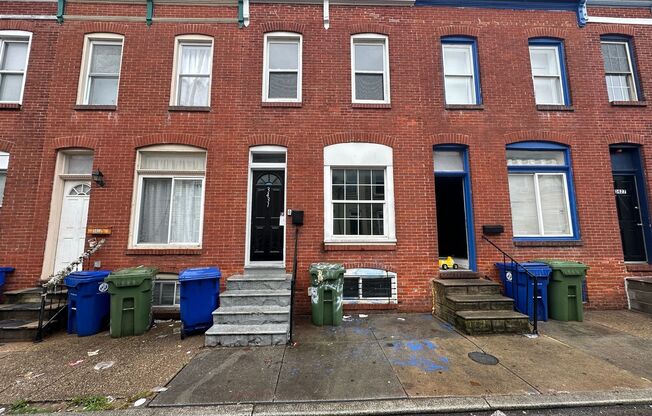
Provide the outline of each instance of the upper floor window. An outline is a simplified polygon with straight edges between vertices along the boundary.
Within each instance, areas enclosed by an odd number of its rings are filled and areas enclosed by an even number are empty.
[[[134,246],[159,246],[163,247],[176,246],[200,246],[202,231],[206,152],[202,150],[186,146],[165,145],[145,148],[138,152],[137,165],[137,178]]]
[[[631,44],[629,38],[614,36],[605,36],[601,38],[601,48],[604,61],[604,65],[607,88],[610,102],[619,101],[638,101],[640,96],[637,86],[638,82],[635,69],[635,63],[632,54]]]
[[[446,104],[459,105],[476,105],[481,103],[477,50],[477,43],[475,39],[466,37],[446,37],[442,39],[442,50],[444,73],[445,90]]]
[[[301,102],[302,98],[302,93],[301,89],[302,81],[302,36],[298,34],[277,32],[265,34],[264,59],[263,101],[268,102]]]
[[[574,198],[568,148],[558,144],[535,142],[523,142],[507,146],[507,157],[509,188],[514,238],[530,238],[535,237],[577,239],[578,231],[574,211]]]
[[[213,39],[207,36],[195,35],[184,35],[176,38],[175,49],[175,61],[173,75],[171,98],[171,106],[206,107],[210,106],[213,51]]]
[[[565,68],[563,42],[559,40],[553,39],[540,38],[538,39],[530,39],[529,44],[529,48],[532,76],[534,88],[536,105],[570,105],[570,96],[566,77]]]
[[[9,158],[9,154],[4,152],[0,152],[0,208],[3,203],[3,198],[6,180],[8,167]]]
[[[0,103],[21,103],[23,95],[31,38],[31,33],[22,31],[0,31]]]
[[[77,103],[84,105],[117,105],[117,103],[124,36],[113,34],[92,34],[86,36],[84,46],[82,62],[82,70],[80,76],[80,84]]]
[[[325,237],[327,242],[395,242],[393,179],[393,163],[392,148],[383,145],[367,143],[345,143],[328,146],[324,149]]]
[[[390,95],[388,40],[387,36],[376,34],[361,34],[352,36],[352,98],[354,103],[390,103]]]

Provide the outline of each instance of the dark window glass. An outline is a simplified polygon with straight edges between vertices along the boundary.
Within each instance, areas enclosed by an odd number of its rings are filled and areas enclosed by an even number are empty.
[[[286,153],[253,153],[252,158],[252,163],[286,163]]]

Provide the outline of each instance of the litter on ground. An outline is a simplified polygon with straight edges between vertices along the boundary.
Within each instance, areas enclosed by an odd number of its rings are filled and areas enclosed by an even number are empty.
[[[364,314],[359,314],[359,318],[368,318],[368,315]]]
[[[400,321],[405,321],[405,318],[398,317],[397,319]]]
[[[72,362],[71,361],[68,365],[72,367],[76,366],[80,364],[85,361],[82,359]]]
[[[94,356],[98,355],[98,354],[100,350],[98,349],[99,350],[92,351],[88,351],[87,353],[90,358],[90,356]]]
[[[94,366],[94,370],[98,371],[107,369],[112,367],[115,363],[112,361],[109,361],[105,362],[101,362],[97,364]]]
[[[134,407],[138,407],[143,405],[146,401],[146,399],[145,398],[141,398],[134,402]]]

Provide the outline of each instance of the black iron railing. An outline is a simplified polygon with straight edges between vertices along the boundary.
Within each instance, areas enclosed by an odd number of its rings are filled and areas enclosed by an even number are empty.
[[[522,270],[533,280],[533,326],[532,335],[538,335],[538,304],[541,297],[539,293],[538,280],[537,276],[531,272],[488,238],[483,235],[482,239],[486,241],[500,252],[503,256],[503,263],[507,263],[508,258],[512,264],[512,269],[514,269],[518,272]]]
[[[67,293],[66,286],[61,282],[50,285],[44,285],[42,289],[37,332],[34,342],[42,342],[46,333],[55,323],[60,322],[60,318],[65,315],[67,308]]]

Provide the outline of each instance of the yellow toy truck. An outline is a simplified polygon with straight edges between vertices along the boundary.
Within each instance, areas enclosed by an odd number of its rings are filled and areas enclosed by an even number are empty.
[[[449,256],[445,259],[439,259],[439,267],[443,270],[447,270],[451,268],[454,269],[458,269],[459,265],[455,263],[452,257],[450,256]]]

